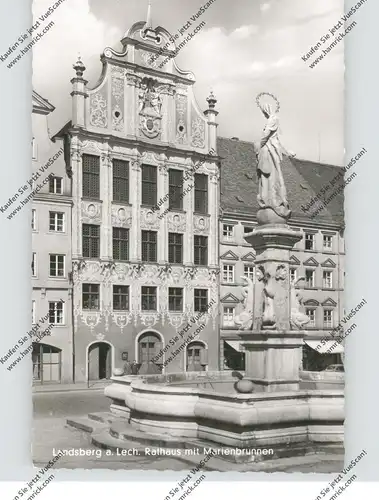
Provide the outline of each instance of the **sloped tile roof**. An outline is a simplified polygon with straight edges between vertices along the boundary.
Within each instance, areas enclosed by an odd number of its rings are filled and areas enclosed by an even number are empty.
[[[315,203],[306,213],[301,209],[301,205],[306,206],[320,191],[322,187],[329,183],[340,171],[341,167],[313,162],[302,159],[283,157],[282,169],[289,203],[293,218],[309,221],[312,225],[317,225],[317,222],[331,224],[343,224],[344,213],[343,209],[344,197],[343,192],[335,196],[321,212],[314,219],[310,217],[320,203]],[[258,210],[257,197],[258,186],[256,169],[257,163],[255,148],[253,143],[234,139],[219,137],[217,140],[218,154],[221,158],[221,207],[224,212],[254,216]],[[340,180],[334,187],[330,187],[327,196],[332,194],[336,186],[340,185]]]

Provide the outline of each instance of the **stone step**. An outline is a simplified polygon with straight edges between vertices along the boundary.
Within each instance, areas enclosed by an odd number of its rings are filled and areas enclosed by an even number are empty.
[[[108,428],[108,424],[85,417],[76,417],[74,418],[70,418],[65,421],[67,425],[77,429],[88,433],[92,433],[98,431]]]
[[[92,434],[92,443],[96,446],[103,449],[108,449],[115,453],[119,450],[124,450],[137,449],[137,450],[141,456],[145,456],[145,447],[138,444],[134,441],[128,441],[125,439],[119,439],[113,436],[109,433],[109,429],[106,428]]]
[[[122,440],[135,441],[148,445],[160,447],[177,448],[185,448],[187,444],[175,437],[164,434],[151,434],[135,429],[123,419],[115,419],[114,420],[110,427],[110,433],[112,436]]]
[[[111,424],[115,419],[115,417],[112,413],[108,412],[96,412],[92,413],[89,413],[88,416],[89,419],[107,424]]]

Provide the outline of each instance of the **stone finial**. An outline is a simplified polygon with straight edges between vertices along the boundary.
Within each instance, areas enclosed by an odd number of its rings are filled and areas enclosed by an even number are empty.
[[[148,6],[147,17],[147,18],[145,26],[145,30],[149,29],[152,30],[152,20],[151,5],[151,1],[149,0]]]
[[[81,57],[79,54],[77,62],[73,65],[73,68],[76,72],[76,76],[81,78],[83,75],[86,68],[83,63],[81,59]]]
[[[217,102],[216,96],[215,98],[214,94],[212,89],[210,93],[210,94],[206,99],[206,100],[208,103],[209,109],[213,110],[214,108],[215,110],[215,106]]]

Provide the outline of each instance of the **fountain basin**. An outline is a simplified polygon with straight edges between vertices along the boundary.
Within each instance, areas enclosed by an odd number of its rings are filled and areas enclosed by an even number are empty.
[[[274,392],[270,393],[262,392],[249,394],[220,392],[206,388],[193,387],[194,384],[202,385],[207,382],[219,386],[223,383],[229,387],[233,380],[228,372],[206,373],[202,376],[195,374],[148,375],[143,377],[112,377],[113,383],[105,389],[105,395],[112,400],[111,411],[115,415],[127,417],[130,425],[139,431],[156,434],[180,437],[184,439],[200,439],[226,446],[242,448],[253,447],[263,447],[268,448],[302,444],[307,446],[311,443],[326,446],[342,447],[343,439],[344,407],[344,390],[307,390]]]

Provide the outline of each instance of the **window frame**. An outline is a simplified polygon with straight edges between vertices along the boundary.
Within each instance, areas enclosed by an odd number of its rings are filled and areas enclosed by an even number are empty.
[[[149,230],[141,230],[141,258],[142,262],[156,263],[158,258],[158,242],[157,244],[158,236],[158,232]],[[154,250],[154,261],[151,257],[151,248],[155,249]],[[144,244],[147,245],[146,250],[146,255],[144,255]],[[144,240],[144,236],[146,236],[149,235],[148,241]],[[151,235],[154,235],[154,241],[150,241]],[[147,259],[143,258],[147,256]]]
[[[315,234],[313,233],[305,232],[304,243],[305,241],[304,246],[305,250],[310,251],[314,251],[315,249]],[[311,242],[311,248],[307,248],[307,243],[310,242]]]
[[[235,265],[233,264],[227,263],[223,263],[222,266],[222,283],[230,284],[235,282]],[[231,278],[231,279],[228,278],[232,277]]]
[[[65,227],[65,212],[49,211],[49,232],[60,233],[65,233],[66,228]],[[56,229],[59,228],[59,215],[62,215],[62,230]],[[51,226],[52,214],[54,214],[54,227],[52,230]]]
[[[128,262],[130,259],[130,232],[129,228],[112,227],[112,258],[117,261],[124,262]],[[116,231],[120,234],[125,234],[127,238],[123,239],[115,236]],[[123,249],[126,254],[126,259],[120,258],[122,257]],[[126,245],[126,250],[123,248],[123,244]],[[119,255],[114,255],[117,254]]]
[[[156,166],[147,164],[141,164],[141,205],[147,207],[156,207],[157,203],[158,170]],[[154,179],[150,179],[145,173],[150,172],[154,172]],[[152,199],[145,199],[152,194]],[[147,178],[143,178],[145,174]]]
[[[49,278],[53,278],[64,279],[66,278],[66,255],[64,254],[49,254]],[[55,257],[56,259],[55,263],[56,271],[57,273],[59,270],[59,257],[63,257],[63,275],[55,274],[55,275],[51,273],[52,265],[52,258]]]
[[[208,266],[208,256],[209,252],[208,243],[208,237],[203,235],[194,235],[193,249],[194,253],[194,264],[200,266]],[[206,242],[203,244],[200,242]],[[199,242],[199,244],[196,243]]]
[[[64,326],[65,324],[65,306],[64,302],[60,301],[49,301],[48,303],[49,317],[49,322],[50,326],[51,324],[55,326]],[[54,316],[54,321],[51,321],[51,304],[54,304],[54,308],[53,312]],[[62,322],[56,321],[59,317],[59,313],[61,313],[61,316]],[[59,311],[60,307],[62,309]]]
[[[200,173],[194,173],[194,213],[205,215],[207,215],[209,211],[209,175]],[[205,187],[199,186],[199,180],[204,178],[205,182]]]
[[[49,180],[49,193],[52,194],[57,194],[62,195],[64,191],[64,181],[63,177],[57,176],[51,176]],[[58,192],[57,187],[57,182],[55,182],[59,180],[60,182],[60,189]],[[52,187],[53,185],[53,189],[51,189]]]
[[[100,200],[100,188],[101,184],[100,173],[100,156],[85,153],[82,156],[82,198],[94,200]],[[85,160],[88,159],[96,159],[97,162],[86,164]],[[88,182],[86,182],[86,177],[88,178]],[[86,190],[88,186],[88,193]],[[95,166],[95,172],[93,170]],[[88,169],[86,172],[86,168]]]
[[[89,311],[100,311],[100,284],[96,283],[82,283],[82,292],[81,296],[82,302],[82,310]],[[93,297],[97,298],[97,307],[93,308],[94,307],[83,307],[85,306],[85,302],[84,297],[85,294],[88,295],[91,300],[91,305],[93,304],[92,300],[92,296]],[[89,291],[85,292],[83,287],[89,287]],[[91,287],[96,287],[97,291],[97,292],[91,290]]]
[[[83,258],[94,259],[100,258],[101,246],[101,229],[100,225],[82,223],[82,254]],[[92,230],[93,228],[97,228],[98,234],[95,236],[91,234],[87,235],[84,234],[84,228],[88,228]],[[92,241],[97,241],[97,250],[95,253],[98,255],[92,255]],[[88,247],[89,249],[88,255],[85,255],[85,238],[89,239]]]
[[[118,312],[126,311],[130,311],[130,287],[131,286],[127,285],[114,284],[112,288],[112,310]],[[123,297],[127,297],[127,301],[126,306],[125,308],[119,307],[121,308],[116,308],[115,303],[115,297],[118,297],[120,301],[120,305],[122,305],[122,303]],[[120,292],[122,293],[116,293],[115,289],[118,289],[116,288],[122,289],[126,289],[126,293]]]
[[[130,163],[129,161],[116,158],[112,159],[112,199],[114,203],[129,204],[130,198]],[[122,199],[121,192],[123,191],[119,188],[124,184],[126,194],[125,199]],[[124,176],[120,175],[120,171],[127,173]],[[116,169],[118,174],[116,176]],[[117,193],[117,196],[114,195]]]
[[[224,306],[223,309],[222,321],[223,327],[229,327],[236,326],[234,322],[235,316],[236,308],[237,307],[228,305],[229,306]],[[228,321],[225,321],[226,317],[226,312],[228,309],[232,310],[232,315],[231,320],[228,316]]]
[[[141,304],[140,302],[142,312],[150,312],[154,311],[154,312],[158,311],[158,295],[157,291],[158,287],[156,286],[141,286]],[[155,308],[144,308],[144,304],[143,303],[145,297],[145,300],[147,296],[147,301],[149,306],[150,304],[150,300],[154,301]],[[154,290],[154,294],[150,293],[146,293],[146,290]],[[145,288],[145,292],[144,294],[144,290]],[[150,298],[153,297],[153,299]]]
[[[209,297],[209,290],[204,288],[194,288],[194,293],[193,298],[194,296],[194,302],[193,307],[194,305],[194,312],[206,312],[208,311]],[[205,297],[201,297],[201,293],[197,297],[197,292],[206,292]],[[204,307],[201,302],[205,299],[206,299],[206,306]],[[198,310],[197,306],[201,307]],[[200,303],[198,302],[196,301],[200,301]]]
[[[183,287],[169,287],[168,290],[168,308],[169,312],[179,313],[184,311],[184,291]],[[170,299],[174,299],[174,303],[177,299],[180,299],[180,308],[171,308]],[[177,295],[171,293],[172,290],[180,290],[181,294]]]

